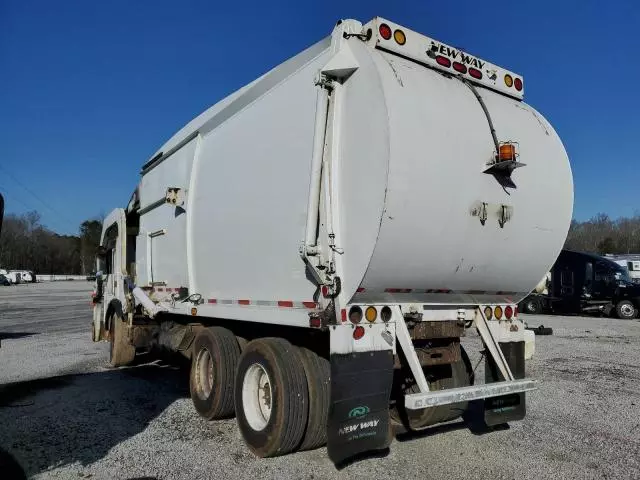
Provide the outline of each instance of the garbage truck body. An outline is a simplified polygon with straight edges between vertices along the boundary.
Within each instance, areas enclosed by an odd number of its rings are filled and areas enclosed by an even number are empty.
[[[183,127],[143,165],[140,182],[126,207],[112,211],[104,223],[94,304],[93,340],[110,340],[112,365],[129,364],[139,351],[163,346],[191,358],[190,389],[196,411],[209,420],[235,414],[246,445],[258,456],[273,456],[327,444],[329,458],[338,463],[359,452],[387,448],[394,423],[415,430],[460,416],[472,401],[483,402],[485,423],[492,425],[520,419],[525,415],[525,392],[535,388],[535,381],[525,377],[525,342],[531,342],[515,307],[548,271],[563,246],[572,216],[573,188],[568,156],[556,132],[541,114],[523,102],[523,77],[473,55],[378,17],[365,25],[353,20],[339,21],[331,34],[213,106]],[[476,380],[459,339],[469,327],[477,330],[485,356],[485,382]]]

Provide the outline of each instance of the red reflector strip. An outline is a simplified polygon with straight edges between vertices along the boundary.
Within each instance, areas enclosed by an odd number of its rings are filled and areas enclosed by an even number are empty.
[[[438,64],[445,67],[450,67],[451,65],[451,60],[446,57],[439,55],[435,58]]]
[[[467,66],[459,62],[453,62],[453,69],[461,73],[467,73]]]
[[[211,304],[215,304],[217,303],[217,299],[208,299],[208,303]]]
[[[317,306],[315,302],[302,302],[304,307],[311,309],[315,309]]]
[[[278,301],[278,306],[281,307],[293,307],[293,302],[291,301]]]
[[[238,304],[241,305],[250,305],[250,300],[238,300]]]
[[[318,317],[311,317],[309,321],[310,328],[311,327],[315,328],[319,328],[322,326],[321,319]]]
[[[365,292],[365,288],[360,287],[360,288],[357,289],[357,293],[360,293]]]
[[[412,289],[406,289],[392,288],[388,288],[384,290],[387,293],[411,293],[412,291]]]
[[[482,73],[480,70],[473,68],[469,68],[468,73],[468,74],[474,78],[478,79],[482,79]]]
[[[347,313],[346,309],[341,309],[341,318],[342,322],[346,322],[347,320]]]

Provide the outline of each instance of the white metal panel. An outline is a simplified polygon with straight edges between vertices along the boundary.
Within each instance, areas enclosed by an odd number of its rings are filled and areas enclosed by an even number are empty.
[[[454,291],[530,291],[554,261],[564,242],[571,218],[573,186],[567,155],[555,132],[542,117],[523,104],[485,89],[479,89],[495,119],[499,139],[520,142],[518,161],[528,164],[514,172],[513,178],[518,188],[506,192],[491,175],[483,173],[495,150],[487,121],[480,104],[468,87],[461,82],[403,58],[379,51],[370,51],[382,80],[388,114],[390,145],[389,168],[384,211],[375,250],[362,284],[368,291],[383,291],[388,288],[411,289],[450,289]],[[471,212],[478,201],[489,204],[489,217],[484,226]],[[498,222],[498,209],[502,204],[512,208],[511,218],[502,229]]]
[[[314,79],[327,57],[326,52],[309,60],[266,94],[204,136],[194,170],[194,180],[190,201],[191,208],[190,237],[192,280],[191,290],[212,298],[307,301],[312,299],[315,287],[306,277],[305,267],[298,252],[304,235],[315,112],[316,90]]]
[[[159,166],[149,171],[142,177],[139,188],[140,204],[142,210],[159,200],[164,198],[168,187],[175,187],[184,189],[188,188],[195,149],[197,142],[197,138],[193,138],[179,149],[162,162]]]
[[[188,198],[188,191],[194,155],[198,139],[195,137],[175,152],[159,165],[148,172],[142,178],[139,190],[142,211],[139,234],[136,240],[136,263],[137,281],[139,285],[148,285],[153,282],[162,282],[171,287],[188,287],[187,253],[186,248],[186,205],[181,207],[163,203],[152,209],[154,203],[164,199],[167,189],[173,187],[180,188]],[[143,210],[149,206],[148,212]]]

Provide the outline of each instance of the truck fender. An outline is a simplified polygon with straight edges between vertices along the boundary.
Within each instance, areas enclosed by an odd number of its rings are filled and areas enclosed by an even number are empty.
[[[110,331],[110,320],[113,314],[117,315],[121,318],[124,318],[124,315],[122,305],[120,301],[114,298],[109,304],[106,311],[104,323],[105,323],[105,331]]]

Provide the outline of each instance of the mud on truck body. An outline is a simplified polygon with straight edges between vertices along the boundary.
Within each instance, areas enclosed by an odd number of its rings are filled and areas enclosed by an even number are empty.
[[[471,401],[483,402],[486,424],[493,425],[525,417],[525,392],[535,389],[535,381],[525,378],[525,342],[531,342],[515,307],[551,266],[563,245],[572,215],[573,184],[567,155],[554,129],[539,113],[523,102],[523,77],[386,20],[377,18],[364,25],[354,20],[339,21],[332,34],[211,107],[180,130],[143,166],[141,180],[126,208],[115,209],[104,222],[93,328],[93,340],[111,340],[110,361],[115,367],[132,362],[137,351],[161,345],[191,358],[190,389],[195,410],[207,420],[235,415],[244,440],[256,455],[267,457],[327,444],[329,457],[337,463],[357,453],[388,447],[392,423],[416,430],[463,415]],[[486,355],[486,382],[472,385],[472,371],[459,339],[467,328],[476,328]]]

